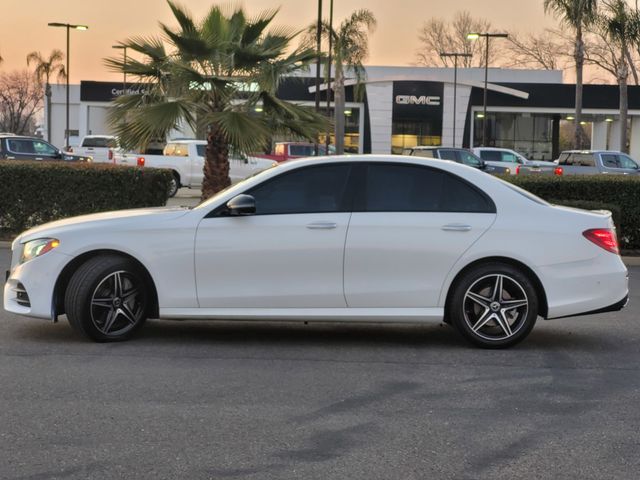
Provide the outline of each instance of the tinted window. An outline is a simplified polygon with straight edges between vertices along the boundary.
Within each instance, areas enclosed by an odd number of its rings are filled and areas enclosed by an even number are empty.
[[[57,149],[51,145],[43,141],[33,141],[33,148],[36,154],[42,155],[55,156],[57,153]]]
[[[114,138],[108,137],[91,137],[89,138],[84,138],[82,146],[84,147],[101,148],[114,148],[117,146]]]
[[[492,161],[502,161],[501,154],[499,151],[495,151],[483,150],[484,151],[480,151],[480,156],[483,160]]]
[[[308,145],[290,145],[290,156],[315,156],[315,147]]]
[[[196,147],[197,156],[201,157],[205,157],[206,155],[206,151],[207,145],[201,144],[197,144]]]
[[[618,155],[618,159],[620,164],[620,168],[631,169],[638,169],[638,166],[636,162],[631,158],[625,155]]]
[[[501,156],[501,161],[511,163],[521,163],[517,157],[513,154],[509,152],[500,152]]]
[[[573,153],[569,155],[564,164],[568,165],[581,166],[595,166],[595,162],[594,155],[589,153]]]
[[[439,152],[439,158],[445,160],[449,160],[459,162],[459,159],[455,150],[440,149]]]
[[[435,158],[434,155],[435,150],[429,149],[416,149],[411,151],[411,155],[426,158]]]
[[[316,167],[309,167],[283,174],[256,187],[246,193],[253,195],[256,201],[256,214],[281,214],[330,212],[347,211],[351,207],[343,205],[348,178],[351,168],[349,164],[338,165],[333,164]]]
[[[32,140],[22,139],[10,139],[6,142],[8,142],[8,147],[10,151],[14,153],[25,154],[31,154],[35,153],[33,142]]]
[[[563,153],[559,156],[558,163],[560,165],[568,165],[572,164],[570,162],[571,155],[568,153]]]
[[[610,168],[621,168],[621,167],[618,160],[618,156],[613,154],[602,154],[601,157],[604,166]]]
[[[365,211],[396,211],[415,212],[419,211],[432,212],[493,212],[494,208],[492,204],[485,196],[472,186],[455,176],[441,170],[409,165],[371,164],[368,168],[365,192]]]
[[[462,163],[466,165],[478,168],[482,165],[481,160],[473,154],[469,152],[463,151],[458,151],[459,157]]]

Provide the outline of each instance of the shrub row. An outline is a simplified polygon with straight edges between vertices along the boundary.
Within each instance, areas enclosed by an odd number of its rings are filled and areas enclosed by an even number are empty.
[[[601,209],[610,210],[617,228],[621,248],[628,250],[635,250],[640,249],[640,177],[617,175],[613,176],[601,175],[575,176],[563,177],[551,176],[511,176],[505,179],[552,203],[591,210]]]
[[[165,205],[171,176],[171,171],[150,168],[140,169],[133,167],[123,167],[106,164],[96,164],[48,162],[0,161],[0,235],[6,237],[37,225],[62,218],[91,213],[122,209]]]

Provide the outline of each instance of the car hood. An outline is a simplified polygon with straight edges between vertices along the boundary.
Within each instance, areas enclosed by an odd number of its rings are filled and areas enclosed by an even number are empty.
[[[14,242],[23,242],[38,238],[58,236],[65,233],[97,227],[102,228],[107,225],[112,228],[126,228],[135,225],[143,225],[149,222],[158,224],[178,218],[190,211],[189,207],[157,207],[114,211],[78,216],[47,223],[33,228],[22,233]]]

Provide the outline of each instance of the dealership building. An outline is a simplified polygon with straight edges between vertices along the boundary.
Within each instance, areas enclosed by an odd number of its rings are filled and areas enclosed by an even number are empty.
[[[387,154],[401,153],[404,148],[421,145],[477,147],[482,141],[482,124],[487,121],[487,145],[516,149],[530,158],[547,160],[557,158],[561,145],[561,130],[573,122],[575,85],[563,83],[561,71],[546,70],[490,69],[487,90],[487,118],[482,118],[484,103],[484,69],[458,69],[457,82],[454,89],[454,70],[449,68],[371,66],[366,68],[366,80],[360,94],[354,97],[354,82],[347,81],[346,127],[345,144],[350,152]],[[123,93],[124,83],[112,82],[83,81],[78,85],[70,85],[70,145],[77,145],[82,137],[89,134],[108,134],[110,130],[107,120],[109,102]],[[619,150],[620,127],[618,86],[614,85],[584,85],[583,127],[591,139],[591,148]],[[312,70],[307,76],[287,78],[280,84],[278,97],[313,107],[315,96],[315,75]],[[631,155],[640,160],[640,87],[630,86],[629,91],[629,144]],[[51,140],[57,146],[64,145],[65,107],[65,86],[53,86]],[[321,85],[322,108],[326,113],[326,85]],[[175,132],[174,137],[191,137],[192,131]],[[127,85],[127,91],[137,91],[145,86]]]

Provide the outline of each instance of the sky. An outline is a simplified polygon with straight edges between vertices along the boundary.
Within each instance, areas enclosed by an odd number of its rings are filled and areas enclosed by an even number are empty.
[[[47,56],[55,47],[65,51],[65,29],[48,27],[47,22],[56,22],[89,25],[88,31],[71,31],[70,80],[74,84],[82,80],[121,80],[121,74],[109,72],[103,65],[103,58],[121,53],[111,46],[132,36],[160,34],[158,22],[171,23],[172,15],[165,0],[0,0],[3,24],[0,34],[0,54],[4,60],[0,67],[0,72],[26,68],[26,57],[29,52],[40,51]],[[366,8],[372,11],[378,22],[378,27],[371,37],[369,65],[411,65],[415,60],[415,53],[418,48],[418,30],[425,20],[433,17],[452,18],[456,11],[467,10],[475,17],[490,19],[495,28],[533,33],[557,25],[553,18],[545,16],[541,0],[334,0],[334,19],[339,22],[357,9]],[[245,0],[241,3],[249,13],[280,7],[275,24],[301,28],[308,26],[317,16],[317,0]],[[201,18],[213,3],[230,3],[225,0],[218,2],[214,0],[181,0],[181,4],[186,6],[197,18]],[[323,0],[324,17],[328,17],[329,0]]]

